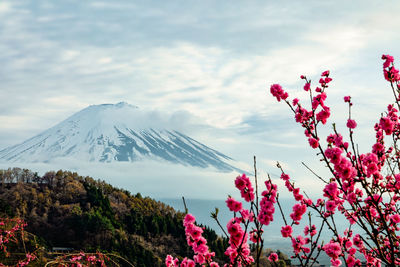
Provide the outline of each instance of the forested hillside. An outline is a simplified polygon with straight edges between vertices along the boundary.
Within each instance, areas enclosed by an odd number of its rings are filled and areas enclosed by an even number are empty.
[[[76,173],[66,171],[48,172],[42,176],[25,169],[14,168],[0,171],[0,209],[1,217],[16,218],[21,218],[27,222],[26,230],[39,237],[41,241],[49,251],[55,247],[71,248],[76,251],[96,252],[94,251],[112,252],[125,258],[137,266],[161,266],[167,253],[179,256],[187,256],[191,253],[186,244],[184,229],[182,225],[183,214],[161,202],[156,201],[148,197],[143,197],[138,193],[134,195],[125,190],[118,189],[102,181],[80,176]],[[224,250],[227,246],[227,241],[217,236],[215,232],[206,227],[204,236],[208,239],[208,243],[211,249],[216,252],[218,258],[222,259]]]

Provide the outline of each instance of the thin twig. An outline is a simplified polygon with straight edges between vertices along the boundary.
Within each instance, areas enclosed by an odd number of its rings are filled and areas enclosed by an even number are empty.
[[[184,196],[182,196],[182,200],[184,205],[185,210],[185,214],[188,214],[188,209],[186,205],[186,202]]]
[[[319,179],[326,184],[327,184],[329,183],[322,178],[322,177],[317,174],[303,162],[301,162],[303,166],[304,166],[313,174]]]

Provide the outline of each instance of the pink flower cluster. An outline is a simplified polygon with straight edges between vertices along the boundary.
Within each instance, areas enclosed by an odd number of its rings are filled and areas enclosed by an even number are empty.
[[[16,218],[0,218],[0,248],[4,253],[7,258],[11,253],[7,250],[12,243],[18,244],[20,242],[19,239],[22,236],[23,239],[24,230],[26,223],[22,219]],[[17,266],[26,266],[37,258],[35,254],[27,252],[24,259],[18,261]],[[0,266],[5,266],[1,262]]]
[[[277,189],[277,185],[273,184],[270,180],[266,180],[265,185],[267,190],[263,191],[262,194],[263,197],[260,202],[260,211],[258,217],[259,222],[264,225],[269,225],[272,220],[273,222],[273,216],[275,211],[274,204],[276,203]]]
[[[296,188],[290,181],[290,177],[288,174],[282,173],[281,175],[281,179],[285,181],[285,185],[289,191],[290,192],[292,192],[295,199],[295,200],[300,202],[301,203],[296,203],[292,208],[293,212],[290,215],[291,219],[292,219],[294,224],[299,224],[299,222],[302,218],[302,217],[307,210],[307,206],[311,205],[312,201],[309,199],[305,199],[303,195],[300,192],[300,188]],[[287,237],[289,236],[285,236],[283,237]]]
[[[7,258],[10,254],[8,250],[8,243],[19,243],[20,239],[18,238],[24,239],[24,229],[27,224],[22,220],[18,218],[0,218],[0,248],[6,255]],[[106,267],[106,261],[110,260],[107,256],[102,253],[98,252],[94,253],[87,253],[81,252],[78,254],[71,254],[61,255],[55,258],[53,262],[59,264],[63,266],[75,266],[79,267],[88,266],[97,266]],[[37,259],[37,255],[33,252],[25,252],[25,258],[18,261],[15,266],[27,266]],[[0,262],[0,266],[6,266],[1,263]]]
[[[398,118],[399,118],[397,114],[398,110],[391,105],[388,105],[387,111],[388,110],[387,114],[388,115],[381,118],[379,123],[379,127],[384,131],[386,135],[392,135],[392,134],[396,129],[398,132]]]
[[[179,267],[179,259],[177,258],[172,257],[174,256],[168,255],[167,255],[165,261],[165,265],[168,267]],[[191,266],[189,265],[190,267],[194,267],[195,265],[193,261],[190,262]]]
[[[396,104],[390,104],[386,112],[375,126],[376,136],[376,141],[370,153],[359,153],[358,148],[353,139],[353,130],[357,128],[357,123],[351,116],[350,110],[353,104],[350,96],[345,96],[344,100],[349,106],[349,115],[346,125],[350,133],[350,142],[345,142],[341,134],[336,131],[326,138],[328,148],[322,149],[321,140],[317,133],[318,123],[325,124],[330,115],[330,109],[325,104],[327,96],[325,91],[331,81],[329,71],[323,72],[319,81],[320,86],[311,91],[311,82],[304,75],[300,77],[306,81],[303,89],[310,94],[311,109],[307,110],[296,97],[292,102],[285,100],[295,114],[295,119],[305,130],[305,134],[311,147],[319,150],[322,159],[333,175],[326,184],[323,193],[325,199],[319,199],[315,205],[311,201],[304,198],[289,180],[289,176],[283,173],[281,178],[285,181],[285,185],[299,203],[295,204],[291,214],[292,224],[283,226],[281,230],[282,236],[291,238],[295,254],[303,252],[302,258],[307,259],[307,264],[312,258],[303,249],[310,240],[300,236],[294,238],[292,226],[300,221],[306,209],[310,207],[321,215],[322,220],[328,224],[327,217],[333,219],[332,215],[337,211],[341,212],[348,221],[349,225],[358,224],[365,232],[369,241],[374,240],[367,247],[363,245],[363,240],[360,235],[356,235],[351,239],[351,231],[347,231],[346,238],[340,237],[337,232],[331,242],[317,249],[323,249],[331,259],[332,266],[340,266],[344,259],[347,266],[358,266],[362,263],[354,257],[356,250],[364,256],[369,266],[380,266],[383,261],[387,265],[400,264],[400,234],[400,218],[398,204],[400,197],[400,165],[400,153],[396,147],[396,143],[400,140],[400,126],[397,106],[400,108],[400,73],[394,66],[394,58],[389,55],[382,55],[385,80],[390,81]],[[306,236],[315,237],[317,232],[315,225],[310,225],[303,230]],[[385,134],[393,139],[394,145],[386,150],[384,138]]]
[[[339,243],[330,241],[332,242],[330,242],[323,246],[323,248],[327,255],[331,258],[331,262],[333,266],[340,266],[342,263],[339,258],[339,257],[342,253],[341,247]]]
[[[310,243],[310,239],[308,238],[304,238],[303,236],[299,235],[295,238],[292,238],[292,243],[293,251],[295,255],[299,255],[301,253],[307,254],[308,253],[311,251],[309,247],[306,247],[306,245]],[[302,258],[306,258],[306,256],[302,254]]]
[[[254,258],[250,254],[250,250],[249,245],[247,241],[249,235],[245,231],[240,224],[243,221],[239,218],[233,218],[228,222],[227,227],[228,232],[230,235],[229,242],[229,246],[225,252],[226,255],[229,256],[231,264],[230,266],[247,266],[254,262]]]
[[[304,234],[305,236],[310,235],[311,237],[317,234],[316,226],[314,225],[313,224],[310,228],[307,224],[307,226],[305,226],[304,230]]]
[[[393,64],[394,60],[394,59],[392,56],[388,55],[382,55],[382,59],[386,61],[383,64],[383,68],[384,76],[386,80],[392,82],[396,82],[400,81],[400,75],[399,70],[395,68]]]
[[[215,252],[210,252],[207,245],[207,241],[202,235],[203,229],[195,224],[195,218],[192,214],[187,214],[184,219],[183,224],[185,228],[186,238],[188,245],[191,246],[195,254],[193,258],[195,260],[191,260],[185,257],[179,266],[179,261],[176,257],[175,260],[171,255],[167,255],[165,261],[166,267],[193,267],[197,263],[201,265],[206,264],[212,267],[219,267],[218,263],[214,262],[211,258],[215,256]]]
[[[4,251],[7,255],[7,243],[12,242],[16,243],[17,242],[17,233],[21,232],[23,231],[26,224],[23,220],[19,219],[1,218],[0,219],[0,225],[2,229],[0,229],[0,249]]]
[[[305,134],[308,140],[310,146],[315,149],[319,147],[319,139],[316,132],[315,133],[315,128],[319,123],[326,124],[327,121],[331,114],[330,109],[325,103],[327,96],[324,89],[328,88],[328,84],[333,80],[329,77],[330,73],[329,71],[324,71],[321,75],[321,79],[319,80],[320,86],[315,88],[316,95],[314,97],[311,88],[311,81],[307,79],[308,78],[303,75],[300,77],[306,81],[304,86],[304,90],[310,92],[311,102],[311,110],[308,110],[300,104],[297,98],[293,99],[291,108],[295,114],[295,118],[296,122],[300,123],[305,129]],[[354,127],[354,123],[351,122],[350,125]],[[275,83],[274,87],[278,86]],[[289,105],[291,104],[288,102],[286,103]]]
[[[357,266],[361,266],[361,260],[354,258],[358,248],[361,253],[365,252],[365,248],[362,241],[361,236],[357,234],[353,236],[353,232],[347,229],[346,229],[344,233],[344,237],[340,236],[337,236],[336,239],[332,239],[329,243],[325,244],[322,248],[325,252],[331,259],[332,266],[340,266],[342,263],[341,258],[345,259],[347,266],[352,267]],[[366,261],[373,266],[380,266],[379,260],[369,257],[367,254],[366,257],[370,259]]]
[[[294,222],[298,223],[302,218],[303,214],[306,212],[307,208],[308,207],[304,204],[302,204],[298,203],[294,205],[292,209],[293,211],[290,215],[290,216]]]
[[[232,197],[228,197],[228,199],[226,201],[227,207],[228,207],[230,211],[237,212],[241,211],[242,209],[242,203],[238,201],[237,201],[233,198]]]
[[[249,178],[244,174],[240,175],[242,176],[237,176],[237,178],[235,180],[235,186],[240,190],[242,198],[246,199],[244,200],[248,202],[249,202],[254,200],[254,190],[251,183]]]
[[[35,254],[30,253],[26,253],[25,258],[25,259],[19,261],[16,266],[20,267],[29,265],[29,263],[33,261],[37,258]],[[1,262],[0,265],[1,266],[2,266]]]
[[[306,259],[310,256],[311,250],[308,246],[311,242],[310,238],[299,235],[296,237],[292,237],[293,231],[292,225],[299,225],[303,216],[306,212],[308,207],[312,206],[313,204],[312,200],[304,197],[300,192],[300,188],[296,188],[293,183],[290,182],[290,176],[287,174],[282,172],[281,179],[285,181],[285,185],[290,192],[292,192],[295,199],[298,203],[294,204],[290,217],[292,221],[291,225],[286,225],[282,226],[281,231],[282,237],[287,238],[291,238],[293,251],[296,256],[302,259]],[[303,231],[305,236],[310,236],[311,238],[316,235],[317,232],[315,224],[310,226],[306,226]]]
[[[342,155],[347,150],[349,144],[347,142],[343,142],[343,137],[339,134],[333,134],[327,137],[327,142],[333,146],[327,148],[324,153],[327,159],[334,165],[335,173],[334,173],[336,178],[342,178],[343,182],[347,181],[351,185],[354,178],[357,174],[357,170],[353,165],[351,159],[353,157],[347,158],[351,155],[349,154]]]
[[[304,197],[300,192],[300,188],[296,188],[295,189],[294,184],[293,185],[290,181],[290,177],[288,174],[282,173],[281,175],[281,179],[285,181],[285,185],[289,192],[292,192],[294,197],[296,201],[300,201],[304,199]]]
[[[387,110],[375,125],[375,141],[370,150],[361,154],[354,137],[354,131],[357,127],[357,123],[351,116],[352,100],[350,96],[344,96],[344,102],[348,104],[349,114],[345,124],[348,129],[349,138],[346,142],[334,124],[333,133],[325,137],[320,136],[321,131],[316,129],[326,124],[332,113],[327,105],[327,89],[332,80],[329,71],[324,71],[321,75],[318,86],[313,89],[311,82],[305,75],[300,76],[305,80],[303,88],[309,96],[311,107],[307,108],[296,98],[290,101],[289,96],[278,83],[270,86],[270,93],[279,101],[283,100],[293,112],[297,123],[301,125],[310,147],[317,150],[319,159],[329,171],[329,176],[322,177],[313,172],[324,184],[323,196],[314,203],[311,199],[305,197],[290,179],[289,175],[278,165],[282,172],[281,178],[296,201],[288,219],[282,214],[285,224],[281,228],[281,233],[284,238],[290,238],[292,244],[294,255],[303,267],[315,264],[320,253],[324,252],[330,258],[332,266],[361,266],[361,260],[355,257],[361,255],[367,266],[400,266],[400,150],[396,147],[400,140],[400,125],[398,112],[400,108],[400,72],[394,66],[394,58],[389,55],[382,55],[384,78],[390,83],[395,103],[388,105]],[[235,215],[227,225],[229,236],[229,246],[225,253],[230,259],[230,263],[224,266],[247,266],[255,261],[250,255],[248,239],[256,244],[255,252],[259,260],[262,243],[263,227],[274,219],[275,203],[279,203],[277,196],[277,187],[269,180],[265,182],[266,190],[262,192],[262,197],[259,205],[255,201],[254,190],[249,178],[244,174],[236,178],[235,185],[240,191],[242,197],[250,206],[249,210],[243,208],[242,203],[229,196],[226,202],[228,207]],[[303,229],[304,236],[294,234],[294,227],[300,224],[308,208],[321,219],[321,224],[312,224],[310,211],[309,221]],[[335,220],[340,217],[347,219],[348,227],[342,235],[336,227]],[[319,233],[327,229],[332,232],[332,237],[328,243],[321,242]],[[201,229],[193,228],[188,234],[192,240],[201,236]],[[196,246],[206,244],[201,240],[192,244],[195,253],[205,253],[204,249],[197,250]],[[178,266],[179,261],[169,256],[167,266]],[[276,262],[279,258],[275,252],[268,255],[269,261]],[[393,145],[385,147],[385,138],[389,138]],[[250,222],[254,223],[254,228],[249,227]],[[357,234],[352,233],[356,228]]]
[[[284,238],[291,237],[291,236],[293,232],[293,230],[291,226],[289,225],[285,225],[287,226],[282,226],[281,231],[281,233]]]
[[[277,253],[272,253],[268,256],[268,260],[272,262],[277,262],[279,258]]]
[[[78,254],[69,254],[64,256],[57,259],[57,263],[58,262],[64,266],[69,266],[68,263],[72,266],[82,267],[87,266],[97,266],[106,267],[106,261],[110,259],[105,255],[104,254],[99,252],[95,253],[87,253],[81,252]]]
[[[286,100],[288,96],[288,93],[284,91],[280,85],[278,84],[274,84],[270,87],[270,91],[273,96],[275,96],[278,101],[281,101],[281,99]]]
[[[357,127],[357,123],[354,121],[356,120],[348,119],[346,126],[351,129],[355,129]]]
[[[254,243],[261,242],[262,238],[262,235],[264,231],[261,228],[260,234],[256,229],[252,229],[254,230],[250,231],[250,238],[248,239]]]
[[[254,214],[250,210],[244,209],[241,202],[237,201],[229,196],[226,202],[229,209],[234,212],[238,212],[242,216],[233,218],[227,223],[227,228],[229,235],[229,246],[224,253],[230,258],[230,264],[224,266],[247,266],[254,262],[254,258],[250,254],[250,249],[247,239],[255,243],[260,242],[263,230],[257,228],[250,231],[250,237],[246,231],[250,222],[252,222],[256,219]],[[241,197],[252,206],[254,205],[254,189],[248,177],[244,174],[235,178],[235,185],[241,193]],[[244,230],[241,224],[246,228]]]

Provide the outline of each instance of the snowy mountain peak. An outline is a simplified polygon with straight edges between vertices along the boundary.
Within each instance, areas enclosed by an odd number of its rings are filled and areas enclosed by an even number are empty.
[[[123,101],[115,104],[105,104],[95,105],[91,105],[87,108],[93,107],[98,108],[121,108],[125,107],[130,108],[134,108],[138,109],[140,107],[133,105]]]
[[[53,127],[22,143],[0,151],[0,160],[15,162],[48,162],[56,158],[66,158],[71,157],[85,161],[103,162],[126,161],[130,162],[148,159],[152,159],[205,168],[212,167],[222,171],[238,170],[232,165],[232,159],[215,150],[208,147],[180,132],[173,129],[169,129],[158,120],[154,118],[154,114],[142,110],[125,102],[114,104],[92,105],[80,111]]]
[[[126,102],[120,102],[114,105],[117,107],[123,107],[127,106],[137,108],[139,107],[131,105]]]

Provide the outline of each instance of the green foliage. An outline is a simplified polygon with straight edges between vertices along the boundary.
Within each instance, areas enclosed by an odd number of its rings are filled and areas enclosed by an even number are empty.
[[[15,216],[14,212],[12,208],[9,204],[9,203],[2,199],[0,199],[0,213],[5,215],[7,217],[13,217]]]
[[[184,228],[182,222],[184,214],[178,212],[165,204],[143,196],[139,193],[133,195],[128,191],[115,188],[103,181],[95,180],[90,177],[83,177],[75,173],[64,171],[48,172],[42,176],[25,169],[14,168],[6,170],[0,170],[0,216],[15,216],[20,217],[28,223],[27,230],[44,240],[47,247],[65,247],[92,252],[99,250],[103,252],[111,252],[127,259],[136,266],[162,266],[166,255],[171,253],[179,257],[183,255],[190,255],[190,250],[186,244]],[[216,252],[217,258],[224,259],[224,252],[227,246],[227,240],[218,236],[210,228],[206,227],[205,234],[211,249]]]

